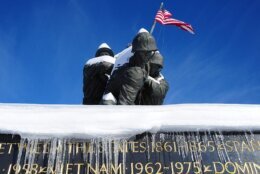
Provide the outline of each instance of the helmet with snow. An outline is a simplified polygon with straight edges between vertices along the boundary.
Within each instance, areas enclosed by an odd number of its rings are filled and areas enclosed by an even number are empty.
[[[154,55],[151,57],[150,62],[150,63],[160,65],[162,68],[163,66],[163,57],[160,53],[159,51],[156,51]]]
[[[157,46],[154,38],[148,31],[142,28],[143,29],[140,29],[138,33],[134,38],[132,42],[132,52],[143,51],[155,51],[157,50]]]
[[[98,57],[104,55],[108,55],[114,57],[114,54],[112,50],[106,43],[102,43],[98,48],[98,50],[96,52],[95,57]]]

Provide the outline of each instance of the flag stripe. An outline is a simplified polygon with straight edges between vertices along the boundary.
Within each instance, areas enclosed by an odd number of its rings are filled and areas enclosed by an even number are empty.
[[[172,18],[171,19],[172,14],[169,11],[165,10],[159,10],[156,15],[155,18],[155,20],[163,25],[175,25],[180,28],[193,34],[194,34],[194,31],[191,25],[179,20]]]

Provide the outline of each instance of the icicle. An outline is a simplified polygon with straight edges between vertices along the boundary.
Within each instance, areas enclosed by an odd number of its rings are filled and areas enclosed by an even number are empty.
[[[53,138],[51,141],[50,150],[48,157],[48,163],[47,170],[47,174],[50,174],[54,167],[55,158],[56,154],[57,140],[57,138]]]
[[[108,147],[109,148],[108,153],[109,157],[107,158],[109,158],[108,163],[111,164],[113,163],[113,154],[112,156],[113,152],[113,146],[112,148],[113,139],[111,138],[109,138],[109,142]],[[111,171],[111,167],[110,170],[108,171]]]
[[[233,147],[235,147],[235,151],[237,155],[237,158],[240,163],[242,163],[242,159],[241,159],[239,150],[238,150],[236,145]],[[238,138],[243,136],[242,133]],[[235,137],[237,137],[236,135]],[[245,133],[245,132],[244,131],[244,133]]]
[[[103,152],[102,152],[104,155],[104,159],[107,170],[110,171],[109,160],[108,153],[109,155],[109,150],[108,145],[109,147],[109,141],[111,140],[107,139],[104,139],[103,142],[104,143],[103,146]]]
[[[122,141],[123,152],[121,153],[123,153],[122,157],[123,167],[123,174],[125,174],[126,170],[126,154],[127,142],[123,140]]]
[[[47,141],[44,141],[43,146],[43,155],[42,160],[43,160],[46,154],[49,153],[49,148],[48,150],[49,146],[49,141],[45,140]]]
[[[21,166],[21,160],[24,148],[24,147],[26,143],[26,139],[22,138],[21,139],[19,145],[18,152],[17,161],[16,162],[16,166]],[[15,174],[19,174],[17,173],[20,171],[16,170]]]
[[[119,140],[114,140],[114,152],[113,150],[114,156],[114,165],[117,166],[119,165],[118,161],[119,163],[119,142],[120,144]]]
[[[106,140],[107,139],[103,138],[101,140],[101,148],[100,146],[101,150],[102,153],[101,154],[101,163],[102,165],[105,164],[105,152]],[[107,170],[107,166],[106,164],[106,168]]]
[[[98,139],[96,139],[95,144],[96,148],[95,153],[95,163],[96,169],[99,168],[100,164],[100,140]],[[99,170],[96,171],[98,171],[97,174],[99,174]]]
[[[33,140],[28,140],[28,144],[30,142],[31,145],[30,146],[28,160],[28,164],[27,162],[28,166],[27,170],[30,174],[31,173],[34,163],[35,159],[35,155],[37,150],[38,140],[36,139],[31,139]]]
[[[57,142],[56,150],[55,165],[55,170],[56,174],[61,174],[64,172],[62,171],[63,167],[65,158],[66,148],[66,140],[58,139]]]
[[[181,155],[183,159],[187,156],[189,151],[186,139],[185,133],[177,133],[176,137],[176,141],[179,154],[180,155]]]
[[[91,138],[90,144],[91,152],[90,150],[89,159],[89,163],[90,165],[94,164],[93,156],[94,150],[94,141],[96,140],[92,139]]]

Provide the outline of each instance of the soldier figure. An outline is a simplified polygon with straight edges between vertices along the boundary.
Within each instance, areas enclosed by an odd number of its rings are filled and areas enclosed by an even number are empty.
[[[114,54],[110,47],[105,43],[102,43],[97,50],[94,58],[88,60],[85,65],[83,71],[83,91],[84,95],[83,102],[84,105],[95,105],[99,104],[101,100],[108,80],[114,64],[115,62]]]
[[[136,99],[139,92],[142,88],[148,76],[149,71],[148,68],[148,61],[153,55],[157,49],[157,46],[154,37],[146,31],[140,30],[133,40],[132,45],[132,51],[134,54],[129,60],[129,62],[120,67],[114,71],[108,83],[105,91],[105,95],[103,97],[102,103],[105,104],[130,105],[134,105]]]
[[[167,92],[169,88],[167,81],[165,80],[163,76],[160,72],[163,67],[163,58],[159,51],[156,51],[153,57],[150,59],[149,64],[150,66],[149,75],[143,86],[142,90],[140,91],[135,103],[138,105],[162,105]]]

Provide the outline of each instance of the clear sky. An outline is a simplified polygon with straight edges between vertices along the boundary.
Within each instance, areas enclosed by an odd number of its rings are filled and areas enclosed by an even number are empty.
[[[95,55],[96,50],[100,43],[107,42],[116,53],[122,50],[130,42],[141,27],[150,30],[156,13],[162,1],[156,0],[124,0],[120,1],[102,0],[0,0],[0,103],[24,103],[47,104],[80,104],[82,100],[82,70],[85,62]],[[259,20],[260,10],[260,0],[254,0],[164,0],[164,7],[172,13],[174,18],[190,23],[195,30],[196,34],[192,35],[174,26],[163,26],[157,23],[154,33],[160,52],[164,55],[165,63],[163,74],[170,84],[170,89],[165,100],[165,104],[182,103],[241,103],[260,104],[260,24]]]

